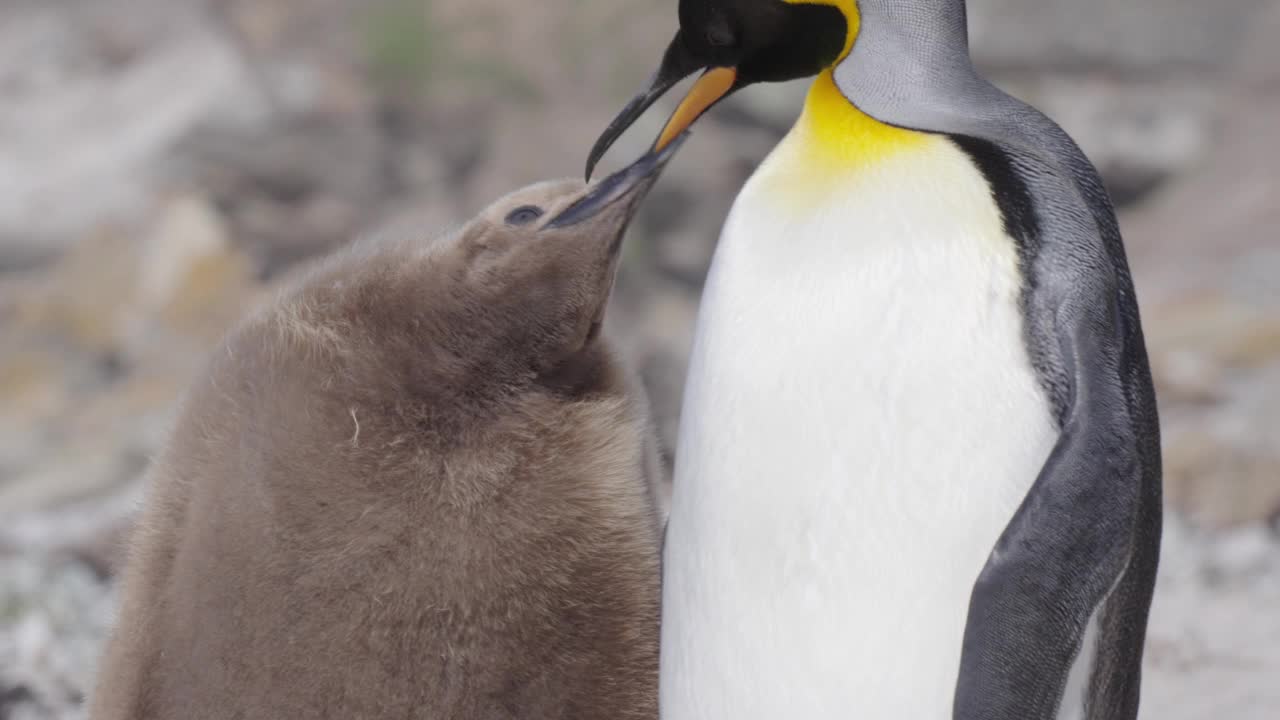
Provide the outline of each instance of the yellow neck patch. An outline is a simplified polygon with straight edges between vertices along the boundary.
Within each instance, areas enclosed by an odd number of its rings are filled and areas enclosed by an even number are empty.
[[[811,86],[803,111],[789,139],[798,144],[799,159],[820,175],[827,171],[848,170],[867,166],[899,151],[916,148],[928,143],[930,136],[924,133],[894,127],[876,120],[860,110],[838,89],[834,77],[834,68],[850,54],[860,29],[860,17],[855,0],[783,0],[791,4],[814,4],[831,6],[840,10],[846,19],[847,31],[843,50],[833,66],[823,71]]]

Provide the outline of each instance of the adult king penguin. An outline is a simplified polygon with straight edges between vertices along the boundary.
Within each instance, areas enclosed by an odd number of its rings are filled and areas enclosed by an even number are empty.
[[[649,86],[621,113],[592,150],[587,172],[618,135],[676,81],[704,70],[655,142],[660,149],[722,97],[751,83],[818,75],[795,127],[745,184],[726,223],[704,291],[686,392],[665,554],[660,700],[664,720],[875,718],[997,720],[1136,717],[1141,657],[1157,562],[1161,518],[1158,422],[1140,322],[1114,210],[1094,168],[1059,126],[979,76],[969,58],[964,0],[680,0],[680,29]]]

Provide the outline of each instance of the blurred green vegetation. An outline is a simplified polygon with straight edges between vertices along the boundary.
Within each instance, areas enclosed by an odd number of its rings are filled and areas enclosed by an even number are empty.
[[[507,58],[500,54],[489,55],[467,50],[458,39],[468,32],[497,30],[497,18],[478,14],[456,21],[445,20],[432,0],[380,0],[369,6],[363,18],[362,47],[373,80],[382,92],[422,102],[445,90],[461,90],[469,94],[499,93],[513,102],[524,103],[539,101],[541,96],[534,81],[523,73]]]

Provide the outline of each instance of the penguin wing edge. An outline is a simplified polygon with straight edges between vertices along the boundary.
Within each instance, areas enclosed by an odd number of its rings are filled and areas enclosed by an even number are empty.
[[[1158,550],[1159,496],[1152,510],[1150,490],[1153,471],[1158,485],[1158,441],[1154,454],[1143,436],[1143,417],[1154,417],[1154,399],[1149,389],[1132,392],[1131,383],[1143,381],[1127,372],[1136,346],[1141,373],[1147,371],[1140,332],[1126,333],[1113,284],[1098,283],[1109,287],[1074,288],[1058,307],[1055,336],[1071,392],[1059,439],[1026,497],[1001,536],[975,584],[970,601],[953,712],[954,720],[1053,720],[1064,702],[1084,703],[1083,717],[1131,720],[1136,717],[1141,654]],[[1099,623],[1098,650],[1080,660],[1088,662],[1079,698],[1063,698],[1091,622]]]

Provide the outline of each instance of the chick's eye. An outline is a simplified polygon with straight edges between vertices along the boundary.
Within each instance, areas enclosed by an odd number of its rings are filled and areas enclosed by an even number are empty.
[[[532,222],[542,216],[544,211],[539,207],[531,205],[526,205],[517,208],[509,213],[505,218],[505,222],[510,225],[524,225]]]

